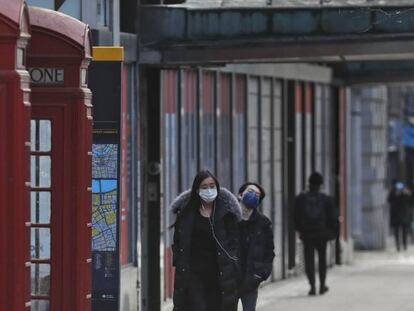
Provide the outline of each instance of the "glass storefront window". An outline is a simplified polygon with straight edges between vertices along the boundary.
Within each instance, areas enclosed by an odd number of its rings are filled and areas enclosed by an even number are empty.
[[[109,0],[97,0],[97,22],[99,26],[108,26],[109,24]]]

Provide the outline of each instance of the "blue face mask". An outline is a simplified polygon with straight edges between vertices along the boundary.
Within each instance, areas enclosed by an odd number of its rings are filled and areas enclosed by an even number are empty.
[[[398,191],[402,191],[404,188],[404,184],[401,182],[397,182],[395,186],[395,187]]]
[[[242,202],[246,207],[251,209],[256,208],[259,204],[259,196],[254,192],[247,192],[243,195],[242,200]]]

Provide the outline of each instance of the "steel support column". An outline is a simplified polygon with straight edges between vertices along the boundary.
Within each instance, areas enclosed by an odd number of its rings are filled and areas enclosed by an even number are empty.
[[[141,143],[142,159],[141,170],[142,182],[141,237],[142,248],[141,295],[141,303],[143,311],[159,311],[161,307],[160,302],[161,298],[160,293],[160,229],[161,206],[160,195],[161,180],[160,175],[160,139],[161,135],[160,126],[160,70],[144,66],[140,68],[140,89],[141,129]]]

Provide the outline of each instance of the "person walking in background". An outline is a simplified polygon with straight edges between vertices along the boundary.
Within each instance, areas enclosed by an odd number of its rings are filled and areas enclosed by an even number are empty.
[[[256,310],[256,306],[259,284],[268,278],[272,271],[272,264],[274,256],[274,246],[272,222],[258,210],[259,205],[265,197],[265,191],[259,184],[252,182],[247,182],[240,187],[238,195],[242,208],[242,220],[239,224],[240,230],[240,256],[241,278],[239,293],[243,307],[243,311],[252,311]]]
[[[201,171],[195,176],[191,190],[185,191],[174,200],[171,207],[176,216],[172,249],[173,253],[173,264],[176,268],[173,298],[174,311],[232,311],[237,309],[237,294],[239,274],[238,263],[239,247],[238,224],[241,218],[241,208],[235,196],[229,191],[220,187],[217,179],[210,171]]]
[[[322,175],[317,172],[313,172],[308,179],[309,185],[309,190],[298,195],[295,200],[294,211],[294,222],[300,238],[303,242],[305,266],[305,270],[310,286],[309,295],[316,295],[315,278],[315,268],[314,255],[316,250],[318,254],[319,272],[319,277],[320,283],[319,294],[325,294],[329,289],[326,285],[326,279],[327,269],[326,256],[327,242],[336,238],[338,229],[338,214],[333,199],[329,196],[320,192],[323,181]]]
[[[412,205],[413,201],[411,193],[404,185],[402,182],[396,182],[393,187],[390,191],[387,200],[390,206],[390,223],[394,233],[396,248],[399,252],[401,248],[401,237],[402,239],[403,249],[406,250],[407,248],[407,235],[410,225],[411,227],[412,209]]]

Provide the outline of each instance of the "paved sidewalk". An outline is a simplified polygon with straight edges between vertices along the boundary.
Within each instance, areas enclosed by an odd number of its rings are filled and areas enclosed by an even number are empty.
[[[407,252],[396,253],[393,249],[385,252],[356,252],[353,265],[336,266],[328,271],[327,283],[330,288],[329,292],[322,296],[308,297],[307,293],[309,288],[304,276],[297,277],[265,286],[259,290],[258,311],[295,311],[299,310],[308,311],[393,311],[414,311],[414,248],[412,245]],[[240,306],[238,310],[243,310]]]

